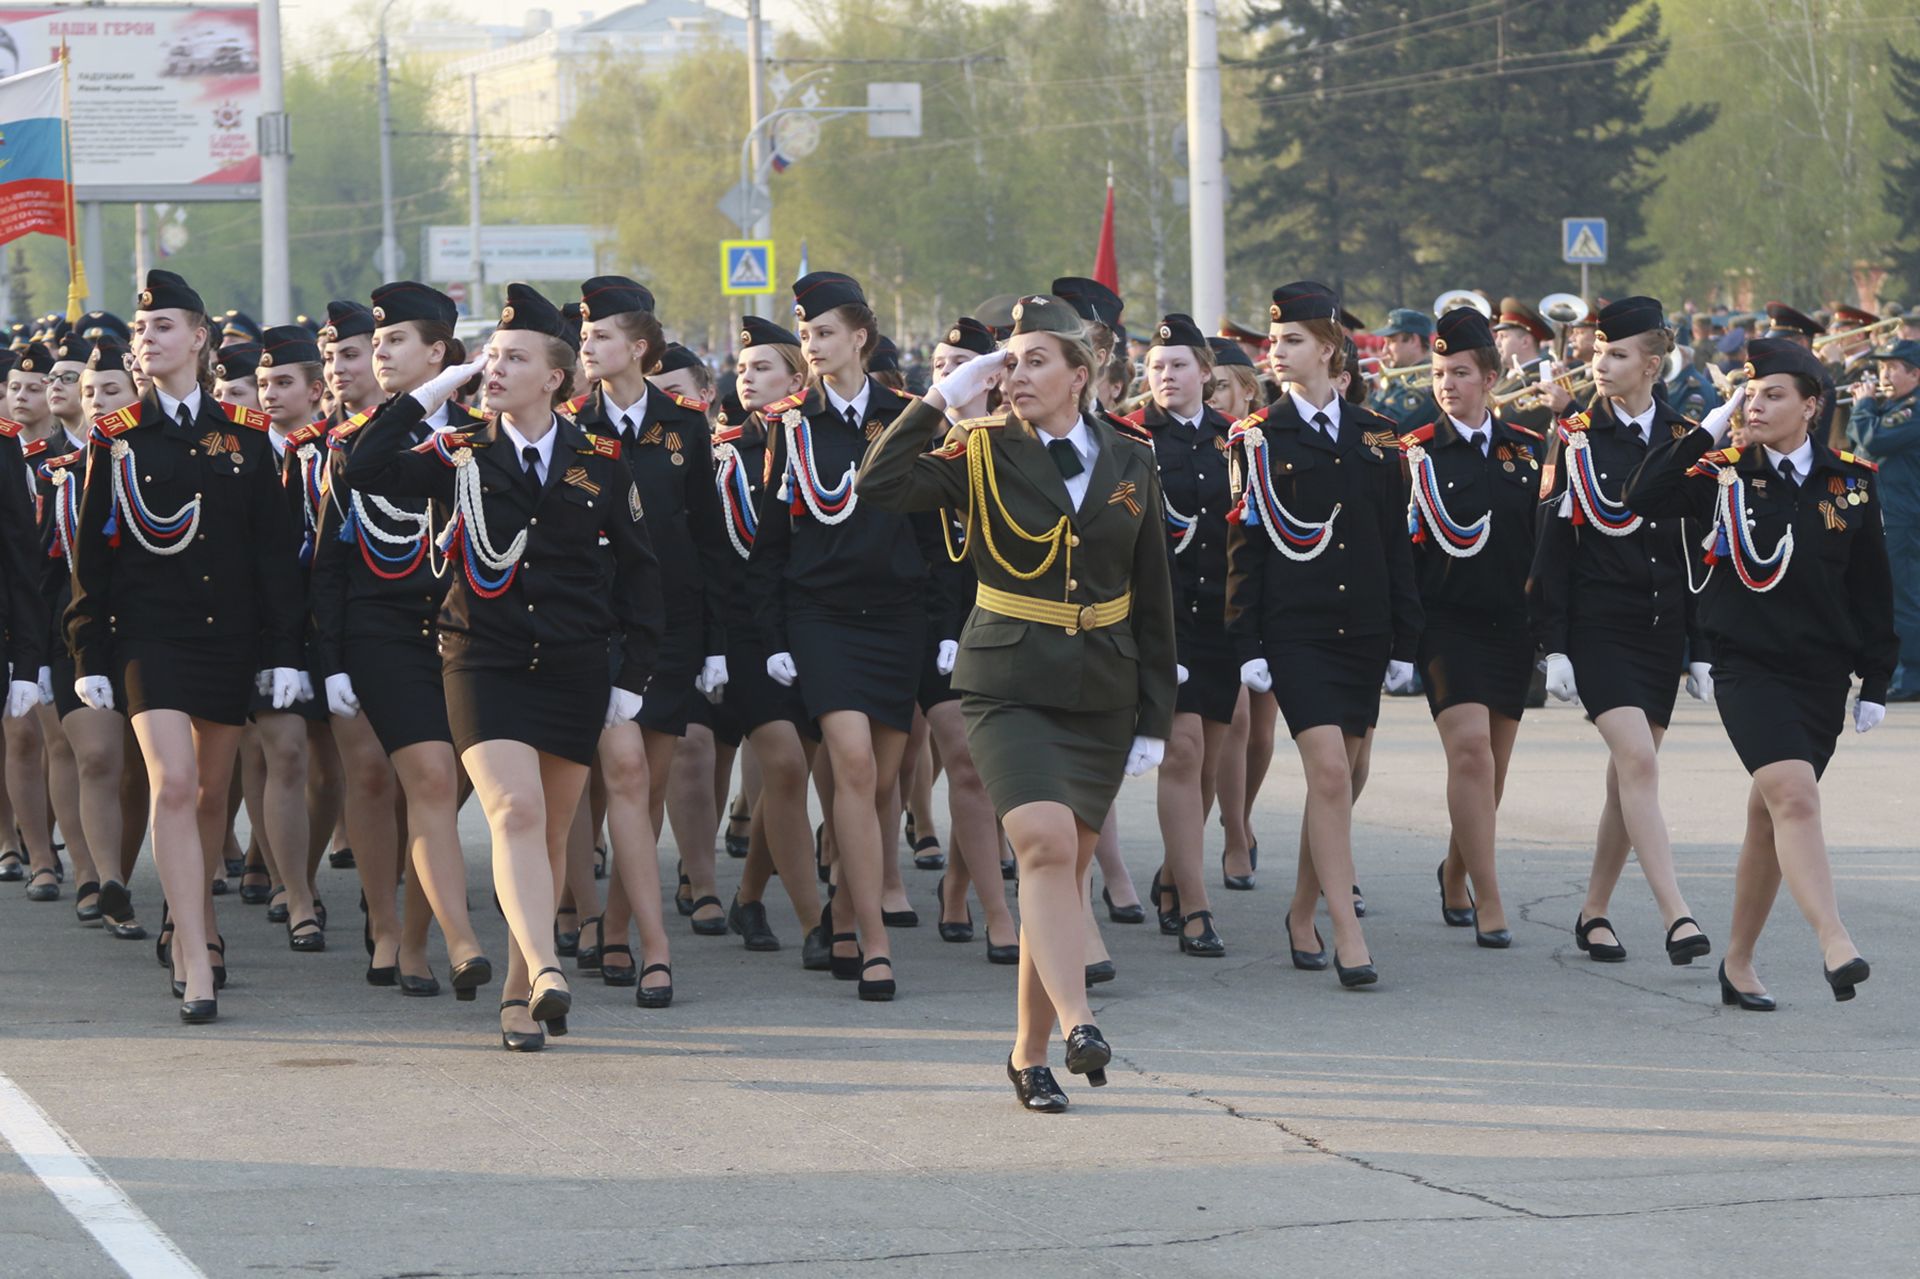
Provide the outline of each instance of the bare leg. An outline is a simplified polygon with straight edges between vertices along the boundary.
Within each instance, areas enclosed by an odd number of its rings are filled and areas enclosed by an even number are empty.
[[[1295,738],[1306,779],[1307,793],[1303,827],[1304,853],[1301,873],[1290,908],[1288,926],[1297,947],[1312,940],[1315,909],[1324,885],[1336,959],[1351,968],[1372,962],[1349,891],[1354,881],[1351,839],[1356,770],[1366,739],[1346,736],[1338,725],[1321,725],[1304,731]]]
[[[1204,867],[1206,771],[1210,762],[1217,767],[1219,748],[1227,727],[1202,721],[1198,713],[1176,713],[1165,759],[1157,773],[1158,812],[1167,866],[1179,894],[1182,913],[1193,920],[1191,926],[1182,926],[1186,937],[1197,937],[1207,922],[1194,917],[1210,910]]]
[[[264,850],[288,896],[289,937],[323,932],[317,920],[311,874],[308,862],[310,827],[306,796],[308,766],[306,721],[294,713],[265,711],[256,714],[251,737],[257,742],[265,770],[260,799],[265,831]]]
[[[29,715],[3,719],[6,750],[4,776],[19,830],[24,839],[32,871],[52,873],[55,865],[50,828],[45,746],[38,717]]]
[[[883,850],[881,817],[890,800],[879,779],[896,775],[906,739],[905,733],[871,723],[863,713],[833,710],[821,718],[821,726],[833,773],[833,821],[843,902],[836,910],[836,929],[852,921],[864,959],[889,959],[885,972],[876,973],[875,981],[892,977],[890,942],[882,918]]]
[[[1068,807],[1050,801],[1022,805],[1005,815],[1005,824],[1020,864],[1021,955],[1018,1010],[1012,1060],[1016,1069],[1045,1065],[1054,1025],[1074,1026],[1093,1022],[1086,994],[1081,916],[1086,912],[1081,886],[1086,868],[1091,864],[1097,832],[1079,823]]]
[[[126,766],[125,755],[126,728],[124,716],[117,712],[82,707],[66,716],[60,726],[74,757],[78,791],[77,802],[79,825],[68,829],[68,842],[72,843],[74,830],[83,829],[102,882],[113,881],[124,884],[129,867],[124,864],[122,847],[124,835],[121,793]],[[60,820],[63,828],[68,828],[70,819],[63,815]]]
[[[1840,918],[1822,825],[1818,785],[1810,762],[1790,759],[1763,766],[1753,774],[1771,817],[1780,871],[1788,889],[1818,937],[1825,968],[1832,970],[1852,961],[1860,954]]]
[[[1120,851],[1117,829],[1117,816],[1115,810],[1110,809],[1103,822],[1097,838],[1095,853],[1104,885],[1117,906],[1140,905],[1139,896]]]
[[[1617,784],[1621,820],[1667,925],[1691,913],[1677,884],[1669,836],[1659,800],[1659,773],[1657,753],[1665,730],[1651,724],[1643,711],[1633,707],[1618,707],[1595,718],[1595,724],[1609,748],[1611,760],[1610,774]],[[1588,915],[1606,913],[1607,897],[1595,900],[1595,887],[1589,884]],[[1683,937],[1699,935],[1699,928],[1690,924],[1677,935]],[[1596,872],[1604,871],[1596,856]]]
[[[344,809],[349,845],[355,852],[356,871],[367,905],[368,926],[374,940],[374,955],[369,958],[369,967],[384,968],[396,966],[402,930],[396,905],[400,840],[396,807],[399,791],[392,765],[364,713],[333,720],[333,738],[341,762]]]
[[[1217,769],[1217,787],[1224,831],[1223,874],[1247,875],[1252,873],[1249,854],[1252,838],[1249,818],[1250,800],[1248,794],[1248,743],[1251,726],[1250,691],[1242,685],[1231,722],[1220,747],[1221,755]]]
[[[1447,761],[1447,800],[1451,829],[1448,863],[1458,859],[1471,880],[1476,912],[1476,931],[1492,933],[1508,927],[1499,892],[1495,865],[1497,792],[1495,752],[1492,725],[1496,718],[1486,705],[1469,703],[1446,707],[1435,719]]]
[[[748,757],[756,761],[759,796],[753,817],[750,855],[741,881],[740,898],[743,902],[763,899],[767,873],[762,868],[760,848],[765,847],[765,867],[777,871],[802,928],[811,933],[820,923],[821,907],[812,857],[812,832],[808,819],[807,792],[812,750],[792,724],[782,719],[761,725],[750,733]]]
[[[677,847],[683,851],[696,900],[706,895],[718,896],[716,850],[720,812],[714,801],[712,784],[714,748],[712,732],[704,725],[690,724],[684,737],[676,741],[668,768],[655,775],[663,778],[662,794],[655,802],[655,810],[664,802]],[[703,908],[692,917],[704,921],[726,916],[724,906]]]
[[[1776,849],[1774,823],[1757,777],[1750,787],[1746,808],[1746,825],[1735,873],[1734,898],[1729,940],[1723,963],[1729,981],[1737,988],[1752,994],[1765,994],[1765,988],[1757,976],[1754,961],[1756,944],[1771,912],[1783,876]]]
[[[466,869],[456,820],[461,796],[459,769],[450,743],[431,741],[408,745],[393,754],[392,759],[404,798],[408,864],[414,869],[408,883],[418,885],[445,935],[450,963],[457,965],[483,954],[469,916],[466,895]],[[416,957],[409,942],[424,942],[424,936],[403,939],[402,962],[424,961],[424,945]],[[550,954],[554,942],[549,934],[539,955]],[[496,879],[500,873],[500,857],[495,858]]]
[[[646,732],[634,721],[623,721],[603,730],[598,752],[607,795],[607,822],[610,845],[609,889],[605,918],[612,923],[603,931],[604,944],[626,945],[629,920],[638,921],[642,966],[672,963],[661,898],[656,828],[651,815],[653,808],[652,738],[665,736]],[[653,974],[640,984],[664,987],[672,981],[667,974]],[[612,966],[617,970],[625,966],[624,959]]]
[[[1002,843],[991,798],[987,794],[967,748],[963,717],[958,700],[934,706],[927,716],[929,733],[945,766],[954,856],[948,857],[948,898],[964,902],[966,884],[970,879],[985,914],[988,945],[1009,945],[1017,941],[1017,927],[1008,904],[998,862]],[[961,896],[952,896],[956,882]]]
[[[76,908],[81,902],[77,886],[89,883],[98,883],[114,876],[103,874],[92,853],[92,846],[85,830],[81,812],[79,774],[75,755],[51,705],[37,705],[31,713],[39,722],[41,735],[47,751],[50,802],[69,854],[73,857],[76,888]],[[117,852],[113,859],[117,865]]]

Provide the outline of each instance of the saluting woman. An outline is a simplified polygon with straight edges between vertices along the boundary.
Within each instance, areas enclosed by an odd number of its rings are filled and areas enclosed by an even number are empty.
[[[1824,445],[1834,400],[1824,367],[1804,346],[1781,339],[1757,339],[1749,345],[1748,382],[1696,429],[1658,439],[1626,487],[1627,503],[1646,516],[1689,516],[1710,525],[1700,614],[1713,648],[1713,694],[1729,738],[1753,780],[1746,803],[1746,828],[1737,865],[1730,942],[1718,975],[1723,1003],[1761,1012],[1776,1007],[1754,969],[1754,951],[1783,878],[1819,940],[1825,978],[1836,1000],[1849,1001],[1871,972],[1840,918],[1822,825],[1818,784],[1836,749],[1854,673],[1863,680],[1852,718],[1857,733],[1879,725],[1898,653],[1892,610],[1892,586],[1873,464]],[[1735,422],[1744,422],[1746,445],[1727,445]]]
[[[1651,517],[1634,510],[1623,495],[1628,477],[1644,461],[1651,445],[1688,432],[1693,424],[1653,394],[1675,340],[1657,299],[1635,296],[1610,303],[1600,311],[1592,370],[1597,393],[1588,409],[1555,424],[1528,598],[1536,644],[1546,655],[1546,689],[1562,702],[1578,697],[1609,748],[1606,795],[1587,895],[1575,923],[1576,945],[1595,962],[1622,962],[1627,953],[1605,912],[1630,851],[1638,858],[1666,924],[1666,951],[1671,964],[1684,965],[1710,952],[1711,944],[1694,920],[1677,883],[1669,835],[1660,806],[1658,756],[1688,658],[1691,609],[1688,534],[1677,515]],[[1688,689],[1706,701],[1713,696],[1704,654],[1695,643]]]
[[[1487,403],[1500,369],[1492,331],[1479,311],[1462,306],[1439,317],[1431,349],[1432,393],[1441,414],[1400,441],[1413,488],[1409,519],[1416,578],[1425,617],[1417,664],[1447,760],[1447,798],[1451,832],[1447,855],[1437,872],[1443,919],[1448,926],[1472,926],[1479,946],[1504,950],[1513,941],[1496,877],[1496,814],[1531,680],[1534,648],[1526,614],[1526,582],[1533,555],[1541,440],[1532,430],[1494,418]]]
[[[1112,1050],[1093,1021],[1085,985],[1082,880],[1122,778],[1159,765],[1174,716],[1176,682],[1173,610],[1159,481],[1150,447],[1110,427],[1093,409],[1090,390],[1097,368],[1077,315],[1058,297],[1038,294],[1018,302],[1007,352],[974,356],[896,420],[867,456],[858,488],[863,499],[896,511],[954,509],[967,511],[967,553],[979,579],[977,602],[960,637],[955,672],[972,755],[1019,860],[1021,943],[1018,1021],[1006,1071],[1024,1108],[1063,1111],[1069,1103],[1046,1063],[1055,1025],[1067,1027],[1065,1067],[1100,1087]],[[1001,379],[1008,410],[973,423],[932,454],[923,449],[947,403],[970,404]]]
[[[862,1000],[891,1001],[897,987],[883,912],[883,830],[891,829],[892,779],[897,778],[911,725],[923,646],[930,642],[928,569],[939,535],[931,523],[862,503],[855,484],[859,462],[869,443],[909,405],[907,400],[870,379],[863,367],[879,336],[877,322],[857,281],[839,272],[814,272],[796,281],[794,310],[813,381],[804,392],[766,406],[774,484],[764,495],[748,573],[771,679],[798,686],[809,717],[818,721],[833,772],[832,827],[839,858],[842,905],[834,909],[832,973],[857,985]]]
[[[76,663],[75,691],[89,707],[112,709],[116,675],[150,777],[154,853],[172,922],[172,976],[183,1022],[208,1023],[217,1017],[215,955],[225,959],[214,928],[210,884],[219,870],[232,769],[258,671],[263,667],[274,707],[286,709],[297,697],[302,614],[297,581],[284,569],[296,549],[261,413],[215,402],[210,392],[209,323],[201,298],[177,274],[149,271],[134,322],[135,354],[153,385],[141,402],[95,421],[79,514],[74,593],[66,628]]]
[[[454,511],[446,549],[454,567],[439,623],[448,719],[459,755],[485,810],[494,843],[494,881],[512,938],[500,1033],[508,1051],[538,1051],[549,1034],[564,1034],[572,998],[557,956],[553,924],[570,828],[605,727],[637,716],[661,635],[658,569],[646,537],[641,499],[617,439],[589,436],[555,410],[568,399],[575,358],[555,305],[524,284],[514,283],[484,358],[440,373],[375,417],[348,458],[343,476],[350,487],[379,497],[430,498]],[[490,423],[414,442],[413,429],[483,366]],[[609,645],[617,640],[624,649],[617,679],[609,679]]]
[[[1301,757],[1307,786],[1300,868],[1287,922],[1292,963],[1299,969],[1322,970],[1329,962],[1313,923],[1323,885],[1334,936],[1333,964],[1343,987],[1371,986],[1379,979],[1358,920],[1351,843],[1353,806],[1366,771],[1384,676],[1390,689],[1407,686],[1422,622],[1405,524],[1406,493],[1394,455],[1399,438],[1391,421],[1341,399],[1338,380],[1345,370],[1346,344],[1338,300],[1325,285],[1300,281],[1274,290],[1270,311],[1270,364],[1286,393],[1234,426],[1246,479],[1229,546],[1228,624],[1242,661],[1241,680],[1258,693],[1272,688]],[[1298,945],[1307,936],[1316,939],[1312,951]]]

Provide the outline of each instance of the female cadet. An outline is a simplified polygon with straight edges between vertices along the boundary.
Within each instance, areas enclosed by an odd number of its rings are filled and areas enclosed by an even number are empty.
[[[993,807],[967,745],[960,695],[951,678],[958,651],[960,629],[972,607],[978,581],[966,550],[964,512],[944,509],[937,513],[948,538],[946,551],[934,565],[935,584],[942,598],[939,640],[921,671],[920,705],[947,779],[951,833],[958,857],[951,860],[936,887],[939,908],[938,931],[943,941],[972,941],[971,913],[966,908],[968,886],[974,887],[984,911],[988,962],[1013,965],[1019,958],[1018,929],[1007,902],[999,861],[1002,842]],[[932,366],[936,380],[996,348],[991,331],[972,317],[960,317],[933,351]],[[970,403],[946,405],[928,448],[943,443],[948,426],[986,415],[991,399],[984,391]]]
[[[1731,936],[1719,976],[1723,1003],[1761,1012],[1776,1007],[1753,968],[1754,949],[1783,878],[1818,938],[1825,977],[1837,1001],[1851,1000],[1870,970],[1840,918],[1822,829],[1818,783],[1835,750],[1853,673],[1863,680],[1853,719],[1857,733],[1879,725],[1898,650],[1891,609],[1892,584],[1871,463],[1824,446],[1833,395],[1819,359],[1792,341],[1758,338],[1749,346],[1748,380],[1731,403],[1713,411],[1701,427],[1658,439],[1627,486],[1626,501],[1645,515],[1690,516],[1710,524],[1700,619],[1713,645],[1713,694],[1729,739],[1753,779],[1746,805],[1747,825],[1736,870]],[[1727,447],[1727,436],[1744,411],[1746,447]]]
[[[479,416],[439,395],[425,413],[414,412],[412,393],[466,359],[452,328],[457,314],[450,298],[424,284],[404,280],[376,287],[366,313],[329,304],[336,384],[347,388],[342,404],[357,409],[328,435],[328,473],[317,527],[312,599],[316,675],[320,675],[349,777],[348,817],[374,945],[366,980],[417,997],[440,993],[425,956],[427,920],[411,909],[404,930],[395,917],[397,834],[387,768],[397,777],[405,801],[406,861],[445,933],[455,998],[469,1002],[492,975],[466,910],[466,874],[456,823],[463,788],[444,696],[436,620],[450,577],[434,546],[436,509],[426,501],[395,502],[389,496],[357,492],[345,472],[359,441],[390,412],[406,417],[410,442],[419,443],[478,424]],[[366,393],[356,365],[364,346],[378,388],[394,398],[372,408],[354,398]]]
[[[11,679],[4,718],[6,790],[12,806],[8,829],[24,841],[32,867],[27,876],[27,896],[30,901],[50,902],[59,899],[64,868],[53,845],[48,810],[46,751],[39,719],[31,713],[41,696],[26,697],[27,686],[37,688],[46,628],[37,567],[30,559],[34,522],[26,448],[58,435],[60,428],[48,400],[56,358],[46,342],[33,341],[21,352],[7,376],[6,409],[12,420],[0,419],[0,437],[7,441],[0,455],[0,478],[5,478],[8,519],[0,534],[6,541],[8,613]]]
[[[598,753],[607,792],[607,822],[613,857],[605,912],[598,930],[603,978],[610,986],[635,983],[636,971],[627,942],[629,921],[638,918],[642,952],[636,999],[642,1007],[664,1007],[671,999],[670,953],[662,917],[656,847],[676,745],[685,734],[701,694],[725,685],[727,675],[718,591],[724,565],[718,496],[713,484],[708,427],[698,402],[649,387],[648,374],[657,370],[665,343],[650,290],[623,276],[587,279],[581,286],[581,360],[594,387],[570,404],[578,427],[596,437],[618,439],[645,509],[648,535],[660,560],[666,630],[657,670],[637,722],[613,724],[605,732]],[[697,896],[691,926],[699,934],[725,933],[726,923],[714,886],[713,833],[701,842],[676,825],[676,835]]]
[[[233,763],[258,671],[263,665],[275,708],[291,706],[299,691],[301,604],[293,577],[283,570],[295,547],[260,413],[216,402],[207,389],[209,323],[200,297],[174,272],[150,271],[135,316],[135,352],[154,388],[138,403],[95,421],[78,519],[74,596],[67,614],[67,635],[76,659],[75,692],[94,709],[112,709],[116,673],[150,778],[155,859],[173,924],[173,982],[183,1022],[208,1023],[217,1017],[215,954],[225,957],[213,925],[210,883],[218,868]]]
[[[617,439],[590,437],[555,409],[567,399],[576,358],[554,304],[524,284],[513,283],[485,358],[440,373],[377,416],[347,460],[344,477],[352,488],[374,495],[432,499],[454,510],[446,550],[454,566],[440,621],[448,722],[493,834],[495,885],[512,936],[500,1034],[508,1051],[538,1051],[547,1033],[564,1034],[572,999],[555,951],[555,911],[569,831],[605,726],[637,716],[661,633],[657,568],[646,537],[641,499]],[[490,423],[413,443],[414,429],[483,366]],[[617,637],[624,651],[617,679],[609,679],[608,647]]]
[[[805,390],[765,406],[773,484],[764,494],[748,572],[770,676],[777,684],[797,684],[808,715],[818,721],[833,773],[832,820],[845,898],[833,933],[831,970],[838,979],[857,979],[860,999],[892,1000],[896,985],[883,911],[883,830],[911,723],[929,612],[927,575],[938,534],[928,521],[861,504],[855,485],[859,460],[871,441],[909,402],[866,377],[863,364],[879,335],[876,321],[856,280],[836,272],[813,272],[793,285],[802,348],[814,380]]]
[[[1206,815],[1216,794],[1219,758],[1241,689],[1225,627],[1227,515],[1232,503],[1226,453],[1231,421],[1205,405],[1205,395],[1212,370],[1212,351],[1190,316],[1170,313],[1154,328],[1146,360],[1150,403],[1127,420],[1150,433],[1159,474],[1169,552],[1172,556],[1179,687],[1173,729],[1158,777],[1158,811],[1165,852],[1163,871],[1156,871],[1149,893],[1156,901],[1172,896],[1181,953],[1200,957],[1224,957],[1227,948],[1213,926],[1203,871]]]
[[[1242,660],[1241,679],[1257,693],[1272,689],[1302,759],[1307,788],[1300,867],[1287,922],[1292,962],[1301,969],[1322,970],[1328,961],[1313,924],[1323,884],[1334,935],[1333,964],[1343,987],[1369,986],[1378,980],[1358,919],[1352,873],[1352,808],[1366,770],[1384,675],[1391,690],[1411,681],[1422,617],[1405,528],[1406,493],[1390,450],[1399,442],[1391,421],[1342,400],[1336,386],[1346,358],[1339,303],[1327,286],[1304,281],[1275,289],[1270,308],[1270,364],[1287,393],[1236,425],[1234,441],[1244,453],[1244,491],[1230,542],[1229,624]],[[1316,937],[1313,951],[1300,949],[1299,939]]]
[[[1451,926],[1474,926],[1478,946],[1499,949],[1512,945],[1496,877],[1496,815],[1533,670],[1533,642],[1527,626],[1525,588],[1533,553],[1541,439],[1528,429],[1495,419],[1487,401],[1500,372],[1491,327],[1476,309],[1461,307],[1440,316],[1431,346],[1432,392],[1441,414],[1401,440],[1413,488],[1409,519],[1416,576],[1425,618],[1417,664],[1448,763],[1447,801],[1452,830],[1447,855],[1438,872],[1443,920]],[[1458,908],[1448,905],[1449,888],[1470,903]]]
[[[1537,645],[1546,655],[1546,689],[1562,702],[1578,696],[1611,752],[1590,885],[1575,924],[1576,945],[1597,962],[1621,962],[1627,954],[1605,912],[1630,850],[1636,854],[1665,920],[1667,957],[1677,966],[1710,952],[1710,943],[1691,915],[1675,877],[1670,840],[1659,802],[1658,749],[1668,726],[1688,648],[1689,596],[1686,534],[1678,516],[1646,518],[1618,496],[1652,444],[1687,432],[1693,425],[1653,394],[1674,339],[1657,299],[1631,296],[1609,304],[1600,311],[1592,369],[1597,392],[1589,409],[1558,422],[1549,455],[1536,552],[1528,590],[1529,613]],[[1695,694],[1709,698],[1712,686],[1696,651]]]
[[[1007,352],[975,356],[898,419],[868,455],[859,487],[863,498],[896,510],[967,510],[967,552],[979,578],[978,599],[961,637],[955,671],[972,754],[1020,862],[1021,956],[1017,1029],[1006,1071],[1024,1108],[1055,1113],[1068,1103],[1045,1062],[1055,1023],[1067,1027],[1065,1067],[1100,1087],[1112,1051],[1092,1021],[1085,984],[1082,879],[1123,775],[1137,775],[1160,763],[1172,724],[1176,691],[1174,623],[1159,484],[1151,449],[1094,415],[1089,395],[1097,365],[1072,308],[1055,296],[1039,295],[1018,302]],[[1008,409],[929,455],[922,448],[947,403],[971,403],[1001,377]]]
[[[751,936],[767,927],[763,897],[768,877],[777,872],[804,930],[803,968],[826,971],[831,965],[814,872],[806,794],[819,735],[797,688],[772,680],[756,623],[747,577],[771,465],[769,427],[762,410],[804,392],[808,368],[798,336],[771,321],[746,315],[739,336],[735,389],[744,413],[741,422],[727,422],[715,436],[716,488],[722,503],[723,527],[731,552],[722,585],[729,679],[723,698],[744,731],[760,775],[759,797],[751,814],[748,855],[735,901],[743,934]]]

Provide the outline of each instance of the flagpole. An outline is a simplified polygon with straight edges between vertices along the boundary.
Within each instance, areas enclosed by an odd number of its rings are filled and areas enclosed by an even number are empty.
[[[88,291],[84,265],[79,252],[79,238],[71,137],[70,52],[64,38],[60,48],[61,82],[61,128],[64,175],[66,179],[66,215],[70,282],[67,309],[67,319],[70,324],[80,321]]]

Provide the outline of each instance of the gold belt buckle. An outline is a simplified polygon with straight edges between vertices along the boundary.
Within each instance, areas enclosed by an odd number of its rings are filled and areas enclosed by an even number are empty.
[[[1078,615],[1078,629],[1090,630],[1095,628],[1097,616],[1095,607],[1091,605],[1085,605],[1080,608]]]

